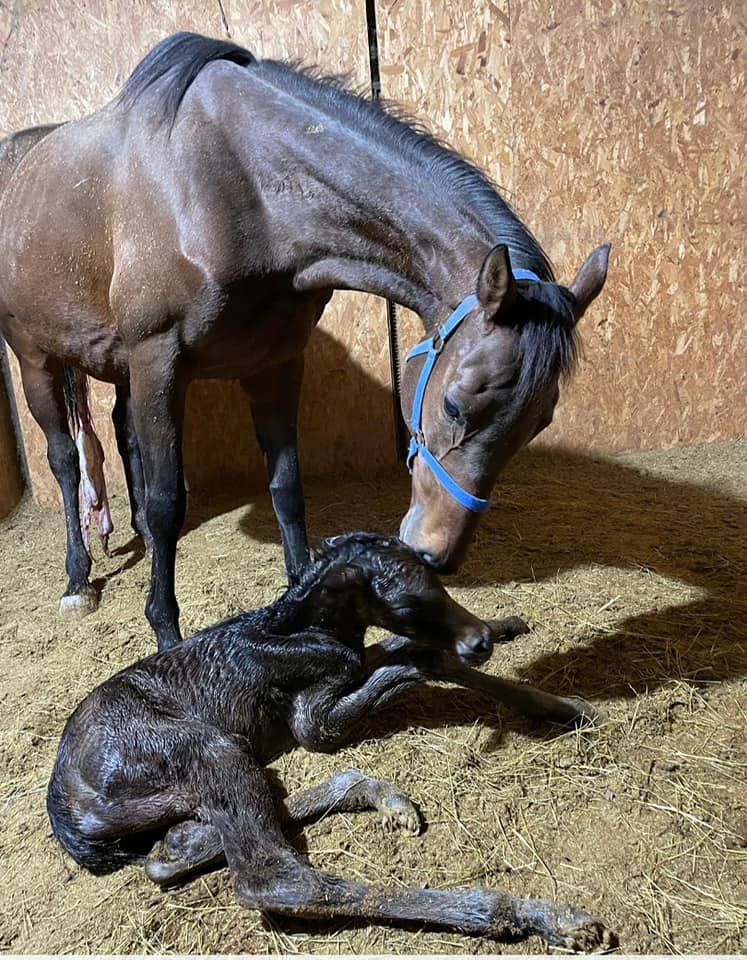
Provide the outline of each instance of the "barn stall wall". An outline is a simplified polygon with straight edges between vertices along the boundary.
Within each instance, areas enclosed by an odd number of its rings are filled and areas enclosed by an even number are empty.
[[[572,0],[561,5],[534,0],[460,3],[381,0],[377,4],[383,95],[402,102],[493,176],[554,259],[560,279],[569,281],[591,247],[608,239],[614,243],[609,284],[583,324],[585,357],[543,442],[608,449],[664,446],[742,435],[744,406],[732,401],[746,394],[744,325],[736,308],[745,288],[744,125],[736,120],[745,95],[744,56],[734,2],[652,5]],[[196,3],[69,2],[64,4],[28,3],[16,6],[1,63],[0,135],[30,124],[82,115],[107,101],[138,59],[157,39],[178,28],[236,39],[262,56],[300,57],[333,73],[348,72],[362,90],[368,83],[365,4],[359,0]],[[380,301],[363,295],[336,294],[309,349],[300,425],[302,462],[306,475],[367,476],[396,462],[392,435],[384,310]],[[185,429],[185,465],[191,489],[209,491],[263,486],[264,471],[249,421],[248,406],[237,384],[205,381],[191,387]],[[46,465],[44,441],[20,398],[18,404],[34,493],[40,502],[58,502],[57,490]],[[125,489],[110,423],[112,389],[102,384],[94,390],[94,414],[105,446],[110,486]],[[414,342],[421,330],[415,318],[403,316],[403,344]]]

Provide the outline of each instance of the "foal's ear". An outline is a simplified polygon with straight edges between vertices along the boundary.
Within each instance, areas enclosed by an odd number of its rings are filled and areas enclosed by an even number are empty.
[[[606,280],[611,244],[607,243],[599,246],[587,257],[568,289],[574,295],[576,302],[574,311],[577,321],[601,291]]]
[[[487,256],[480,270],[476,289],[478,300],[488,316],[493,317],[502,310],[510,307],[516,297],[516,290],[507,246],[502,244],[493,248]]]

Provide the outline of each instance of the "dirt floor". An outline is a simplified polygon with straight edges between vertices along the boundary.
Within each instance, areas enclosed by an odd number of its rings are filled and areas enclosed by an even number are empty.
[[[604,710],[608,719],[597,729],[572,732],[522,721],[471,693],[433,686],[408,696],[372,722],[361,741],[331,757],[296,751],[273,765],[285,789],[294,790],[351,765],[395,781],[419,804],[428,827],[420,837],[386,835],[372,815],[339,816],[305,830],[303,840],[314,863],[352,878],[434,887],[491,885],[525,895],[557,898],[588,910],[618,932],[623,953],[738,953],[747,948],[747,441],[601,459],[570,453],[528,451],[510,468],[460,575],[446,582],[456,598],[482,616],[523,615],[534,631],[497,650],[486,669],[558,692],[582,694]],[[76,704],[95,684],[154,647],[143,613],[149,567],[129,533],[127,504],[116,499],[113,556],[94,565],[103,599],[98,613],[82,621],[61,620],[56,609],[64,587],[62,517],[36,506],[28,498],[0,527],[0,862],[0,949],[17,953],[144,953],[148,952],[427,953],[543,952],[541,940],[506,945],[454,935],[357,924],[306,927],[243,910],[233,903],[226,870],[163,894],[134,866],[104,879],[84,874],[61,850],[51,835],[43,800],[62,725]],[[250,504],[193,503],[178,553],[177,586],[185,633],[276,597],[283,583],[281,555],[269,502],[262,496]],[[355,528],[392,531],[406,506],[409,487],[402,480],[308,487],[309,531],[317,537]]]

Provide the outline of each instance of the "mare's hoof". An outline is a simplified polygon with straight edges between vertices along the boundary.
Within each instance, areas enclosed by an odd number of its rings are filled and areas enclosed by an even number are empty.
[[[61,615],[70,618],[82,618],[93,613],[98,609],[99,603],[99,596],[93,587],[89,586],[81,590],[76,594],[66,594],[61,598],[59,610]]]
[[[420,815],[413,803],[405,795],[394,793],[383,798],[379,803],[378,808],[383,828],[388,834],[400,830],[416,836],[422,831],[422,821]]]

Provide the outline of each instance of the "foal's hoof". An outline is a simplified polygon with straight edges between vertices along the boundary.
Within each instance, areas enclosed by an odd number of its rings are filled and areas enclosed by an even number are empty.
[[[68,618],[82,618],[93,613],[98,609],[99,603],[99,598],[98,594],[93,587],[89,586],[82,589],[77,594],[66,594],[61,598],[59,610],[61,615]]]
[[[382,826],[385,832],[390,833],[401,830],[416,836],[421,832],[422,822],[419,812],[411,801],[404,795],[397,793],[392,793],[383,798],[378,805]]]
[[[577,910],[567,905],[559,904],[552,901],[530,900],[524,902],[529,908],[524,917],[529,920],[528,931],[537,933],[550,944],[571,952],[604,952],[618,946],[618,936],[584,911]]]
[[[574,724],[578,726],[600,726],[606,719],[604,713],[585,700],[579,697],[570,697],[564,699],[576,710],[575,715],[571,717],[570,721],[566,721]]]
[[[494,620],[488,621],[491,632],[491,637],[495,643],[502,643],[511,641],[517,636],[531,632],[530,628],[524,620],[517,616],[512,616],[499,620]]]

